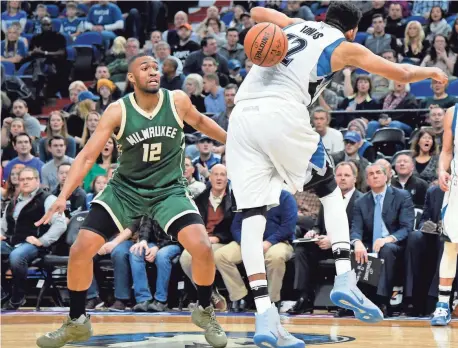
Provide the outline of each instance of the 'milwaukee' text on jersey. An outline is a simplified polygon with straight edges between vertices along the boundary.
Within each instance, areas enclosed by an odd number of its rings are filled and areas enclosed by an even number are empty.
[[[133,133],[126,136],[126,139],[132,146],[136,144],[144,141],[151,138],[158,137],[168,137],[174,139],[177,134],[178,129],[173,127],[167,126],[155,126],[153,127],[149,127]]]

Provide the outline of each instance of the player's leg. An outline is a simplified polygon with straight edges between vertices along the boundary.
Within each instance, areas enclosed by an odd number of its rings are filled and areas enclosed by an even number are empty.
[[[93,204],[89,213],[82,225],[76,240],[70,250],[67,275],[67,279],[70,298],[70,309],[69,316],[60,329],[37,338],[37,345],[42,348],[55,348],[64,346],[67,343],[73,341],[84,341],[90,338],[92,334],[92,329],[90,321],[90,317],[86,315],[85,308],[87,292],[93,278],[93,257],[96,255],[100,248],[110,237],[119,232],[119,228],[111,216],[105,208],[98,204]]]

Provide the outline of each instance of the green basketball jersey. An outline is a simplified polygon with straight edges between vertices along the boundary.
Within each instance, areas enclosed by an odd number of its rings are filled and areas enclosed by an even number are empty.
[[[122,123],[117,138],[121,153],[119,160],[119,166],[112,180],[114,184],[119,187],[127,186],[145,196],[152,196],[152,190],[170,187],[175,184],[186,186],[183,175],[184,169],[184,152],[185,144],[182,120],[178,116],[172,97],[172,92],[162,88],[158,93],[159,101],[153,113],[149,114],[140,108],[135,101],[134,92],[118,100],[122,108]]]

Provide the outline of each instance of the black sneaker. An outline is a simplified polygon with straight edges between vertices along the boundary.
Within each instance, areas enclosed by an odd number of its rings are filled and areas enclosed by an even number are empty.
[[[156,300],[154,300],[150,305],[149,303],[148,309],[155,312],[163,312],[168,310],[167,305],[167,303],[163,303]]]
[[[111,311],[117,312],[121,312],[125,311],[126,307],[125,303],[121,300],[116,300],[113,304],[113,305],[108,308],[110,312]]]
[[[86,304],[86,309],[89,310],[99,309],[99,308],[103,307],[104,303],[99,297],[94,298],[90,299],[89,299]]]
[[[149,300],[138,303],[134,306],[132,310],[135,312],[146,312],[148,311],[149,305],[151,302],[152,301]]]
[[[7,310],[5,311],[13,310],[17,310],[26,303],[26,301],[25,296],[22,300],[17,303],[13,303],[11,300],[11,299],[3,305],[2,310]]]

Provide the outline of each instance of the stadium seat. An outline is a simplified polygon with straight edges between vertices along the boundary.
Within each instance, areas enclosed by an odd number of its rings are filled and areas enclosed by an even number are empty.
[[[14,75],[15,73],[15,64],[11,62],[7,61],[1,61],[2,65],[4,69],[5,74],[8,75]]]
[[[449,25],[453,28],[454,23],[457,17],[458,17],[457,15],[453,15],[448,17],[447,16],[446,20]]]
[[[234,17],[234,13],[231,11],[229,11],[222,16],[221,20],[227,27],[230,24]]]
[[[78,12],[84,13],[84,15],[87,15],[89,11],[89,7],[85,4],[81,4],[83,3],[79,4],[78,3],[77,8]]]
[[[97,32],[85,32],[80,35],[75,39],[74,44],[75,45],[92,45],[103,46],[103,38],[101,34]]]
[[[26,33],[22,33],[21,36],[27,39],[28,45],[29,47],[33,36],[33,34]]]
[[[411,90],[410,92],[416,97],[419,98],[431,97],[433,96],[433,92],[431,88],[431,80],[427,79],[429,80],[425,80],[413,83],[410,84]]]
[[[56,18],[58,17],[60,12],[58,6],[53,4],[49,5],[46,5],[47,11],[51,17],[52,18]]]
[[[360,68],[358,68],[355,70],[355,74],[360,75],[367,75],[370,73]]]
[[[18,70],[16,71],[16,75],[25,75],[27,73],[32,73],[32,69],[31,62],[27,62],[23,64],[22,64]]]
[[[24,29],[23,34],[28,33],[32,33],[34,26],[34,21],[30,19],[27,19],[27,21]]]
[[[60,29],[62,24],[61,19],[57,18],[53,18],[52,21],[52,30],[55,32],[60,32]]]
[[[458,96],[458,80],[451,81],[447,89],[447,92],[449,95]]]
[[[66,48],[67,60],[70,61],[75,61],[76,59],[76,51],[74,47],[68,45]]]
[[[99,63],[102,58],[102,54],[101,51],[103,46],[103,42],[102,35],[96,32],[87,32],[78,36],[74,42],[72,46],[75,50],[76,54],[74,66],[74,74],[81,80],[92,80],[94,72],[92,68]]]
[[[382,128],[377,130],[373,136],[371,141],[376,151],[380,151],[382,153],[386,156],[393,156],[397,152],[405,149],[405,137],[404,133],[401,129],[386,127],[388,128]]]
[[[410,16],[405,19],[405,22],[406,24],[412,21],[416,21],[420,22],[421,25],[423,25],[427,24],[427,20],[424,17],[420,16]]]
[[[363,45],[365,41],[368,36],[369,35],[365,32],[358,32],[356,35],[355,42]]]

